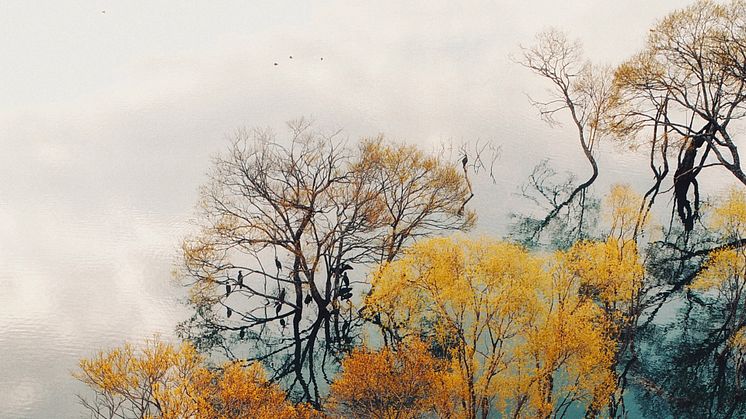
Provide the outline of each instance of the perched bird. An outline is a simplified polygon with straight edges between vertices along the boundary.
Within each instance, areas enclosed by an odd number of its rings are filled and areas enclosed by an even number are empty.
[[[349,287],[349,280],[348,276],[346,272],[344,272],[342,276],[342,283],[344,287]]]
[[[280,324],[284,329],[286,326],[286,324],[285,319],[280,319]]]
[[[305,297],[304,302],[306,305],[310,304],[311,300],[312,302],[312,298],[311,294],[309,294]]]
[[[464,169],[466,169],[466,166],[468,162],[468,156],[465,154],[461,161]]]
[[[332,269],[332,271],[338,275],[342,275],[345,271],[354,269],[352,266],[347,263],[343,263],[342,265],[338,265],[338,266]]]
[[[239,286],[243,286],[243,276],[242,271],[239,271],[237,279],[237,282]]]
[[[232,309],[229,307],[226,308],[227,313],[227,317],[230,318],[232,314]]]
[[[275,263],[278,273],[282,270],[282,265],[276,255],[275,257]]]
[[[226,291],[226,297],[230,295],[231,291],[231,286],[228,284],[225,285]]]
[[[284,302],[285,301],[286,291],[284,288],[280,290],[279,297],[280,302]]]

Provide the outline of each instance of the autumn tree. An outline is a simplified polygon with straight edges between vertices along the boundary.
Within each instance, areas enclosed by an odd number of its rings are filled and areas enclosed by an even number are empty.
[[[654,399],[655,403],[644,404],[649,410],[649,415],[683,417],[743,417],[746,412],[746,389],[743,384],[744,368],[744,328],[746,324],[746,255],[741,241],[746,231],[746,195],[741,189],[732,189],[703,213],[703,223],[714,237],[717,244],[706,249],[681,251],[686,258],[703,258],[704,262],[697,262],[688,274],[691,278],[677,294],[678,301],[673,305],[676,315],[660,318],[655,326],[644,331],[649,336],[640,347],[640,366],[635,378],[643,392],[642,401]]]
[[[691,231],[699,214],[700,193],[697,177],[704,168],[723,167],[742,183],[746,185],[746,176],[742,170],[739,152],[733,135],[734,123],[744,118],[744,90],[746,83],[746,3],[736,0],[724,5],[706,0],[701,0],[683,9],[673,12],[650,29],[647,44],[644,49],[619,67],[615,72],[613,106],[614,121],[611,125],[616,134],[636,146],[644,146],[650,149],[650,166],[656,181],[646,195],[648,206],[652,204],[664,181],[672,178],[676,211],[686,231]],[[670,156],[677,156],[673,164],[669,163]]]
[[[360,320],[350,301],[365,289],[364,278],[365,265],[394,260],[402,248],[414,239],[443,231],[468,229],[475,222],[474,212],[464,208],[472,189],[458,166],[408,145],[388,143],[380,138],[362,141],[356,148],[346,145],[337,132],[328,135],[317,131],[304,120],[290,124],[290,138],[280,138],[270,130],[241,130],[228,152],[216,158],[209,182],[201,191],[201,232],[185,241],[183,248],[184,263],[179,276],[190,286],[190,300],[196,314],[180,330],[203,350],[221,348],[229,358],[265,361],[275,380],[287,377],[291,391],[299,387],[302,398],[318,402],[320,396],[314,361],[317,352],[323,352],[322,361],[333,360],[353,346]]]
[[[439,417],[446,418],[453,415],[455,401],[448,387],[448,374],[445,363],[432,355],[426,345],[415,338],[405,342],[393,349],[386,347],[374,351],[364,347],[357,348],[342,361],[340,374],[331,385],[330,404],[339,413],[346,417],[383,419],[388,418],[419,418],[427,414],[435,414]]]
[[[93,395],[92,399],[81,396],[80,401],[95,418],[215,418],[308,418],[316,414],[307,406],[294,406],[286,401],[285,393],[276,385],[267,382],[263,369],[258,363],[245,368],[236,363],[227,363],[221,370],[209,370],[204,364],[204,359],[189,342],[177,347],[155,339],[147,341],[140,350],[128,344],[80,361],[80,370],[74,374],[76,378],[88,386]]]
[[[466,418],[487,417],[494,408],[511,417],[564,415],[571,406],[583,406],[592,413],[605,406],[615,385],[612,368],[616,346],[612,333],[615,327],[595,301],[583,292],[584,278],[576,273],[576,260],[559,257],[548,269],[545,259],[531,255],[519,246],[487,240],[439,238],[419,242],[409,249],[401,259],[383,265],[374,276],[372,293],[366,300],[368,314],[380,316],[382,322],[399,331],[400,335],[423,337],[434,344],[448,361],[453,377],[451,385],[462,403],[455,414]]]
[[[523,49],[523,56],[518,62],[550,83],[550,88],[546,99],[530,101],[539,111],[542,119],[552,125],[559,125],[560,116],[570,122],[584,156],[592,172],[585,181],[576,185],[573,177],[562,183],[553,183],[556,173],[545,162],[535,168],[528,184],[524,186],[523,193],[549,212],[540,218],[524,218],[519,225],[521,232],[529,235],[529,242],[537,239],[540,233],[562,214],[566,214],[564,222],[572,225],[567,233],[577,239],[585,237],[583,232],[588,188],[593,184],[599,172],[594,150],[605,132],[604,127],[605,116],[610,104],[612,74],[610,68],[594,65],[584,59],[580,43],[569,40],[565,34],[554,29],[538,34],[533,45]]]

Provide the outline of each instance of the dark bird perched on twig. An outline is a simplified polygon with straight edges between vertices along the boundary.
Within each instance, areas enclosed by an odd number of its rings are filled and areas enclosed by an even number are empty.
[[[338,275],[342,275],[345,271],[354,269],[352,266],[347,263],[345,263],[337,266],[331,270]]]
[[[230,318],[232,314],[232,309],[230,307],[226,307],[227,315],[228,318]]]
[[[468,162],[468,156],[465,154],[461,161],[464,169],[466,169],[466,166]]]
[[[230,295],[231,291],[231,286],[228,284],[225,285],[226,291],[226,297]]]
[[[239,286],[243,286],[243,276],[242,271],[239,271],[237,279],[237,282]]]
[[[279,294],[279,300],[281,303],[285,301],[286,291],[284,288],[282,288]]]
[[[276,255],[275,258],[275,263],[279,276],[279,273],[282,269],[282,265]]]
[[[349,287],[349,280],[348,276],[346,272],[344,272],[342,276],[342,283],[344,287]]]
[[[310,303],[312,300],[313,299],[311,294],[310,293],[305,297],[304,302],[306,305],[310,304]]]

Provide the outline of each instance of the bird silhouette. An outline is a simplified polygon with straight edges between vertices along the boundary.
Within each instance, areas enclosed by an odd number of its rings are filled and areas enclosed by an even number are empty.
[[[245,337],[245,328],[241,328],[239,332],[239,338],[242,339]]]
[[[237,282],[239,286],[243,286],[243,276],[242,271],[239,271],[237,279]]]
[[[276,255],[275,258],[275,263],[279,276],[279,273],[282,269],[282,265]]]
[[[310,304],[311,300],[312,302],[312,298],[311,294],[309,294],[305,297],[304,302],[306,305]]]
[[[461,161],[464,169],[466,169],[466,166],[468,162],[468,156],[465,154]]]
[[[226,308],[227,313],[227,317],[230,318],[232,314],[232,309],[229,307]]]
[[[231,292],[231,286],[228,284],[227,283],[225,287],[226,289],[226,296],[229,296]]]
[[[280,325],[281,325],[283,329],[284,327],[285,329],[286,325],[285,319],[280,319]]]
[[[285,301],[286,291],[284,288],[280,290],[279,297],[280,302],[284,302]]]
[[[346,272],[344,272],[342,276],[342,283],[344,286],[345,287],[349,287],[349,280],[348,276]]]

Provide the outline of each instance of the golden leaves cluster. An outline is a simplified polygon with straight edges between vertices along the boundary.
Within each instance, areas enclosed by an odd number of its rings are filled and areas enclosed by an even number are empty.
[[[128,344],[80,361],[80,370],[73,375],[94,391],[95,399],[89,400],[81,397],[81,402],[98,417],[194,418],[226,419],[231,418],[260,418],[283,419],[314,417],[317,413],[305,405],[295,406],[287,401],[285,393],[277,385],[269,383],[260,364],[253,364],[245,368],[238,363],[228,363],[218,370],[207,369],[204,359],[191,344],[183,343],[179,347],[155,339],[147,341],[140,350]]]
[[[404,335],[429,335],[449,351],[450,371],[459,377],[457,393],[465,403],[460,415],[472,417],[495,406],[506,415],[547,415],[564,409],[568,403],[579,403],[590,411],[596,411],[606,403],[615,388],[613,365],[616,349],[615,309],[634,299],[641,285],[643,272],[637,251],[633,244],[622,246],[614,239],[598,243],[580,242],[567,251],[548,256],[533,255],[517,245],[484,239],[438,238],[421,242],[408,249],[400,260],[382,266],[374,276],[372,293],[366,301],[368,309],[379,314],[384,325],[398,330]]]

